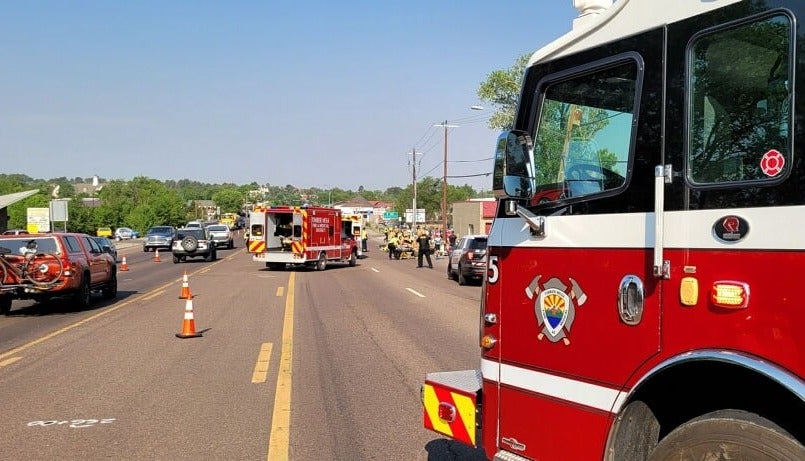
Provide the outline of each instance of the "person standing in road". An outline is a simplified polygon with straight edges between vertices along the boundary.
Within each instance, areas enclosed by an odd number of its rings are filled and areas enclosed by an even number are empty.
[[[426,230],[421,230],[419,234],[417,239],[418,247],[418,261],[417,267],[423,267],[423,256],[426,258],[429,266],[429,268],[433,269],[433,265],[430,254],[430,236]]]
[[[391,232],[388,235],[388,240],[387,247],[389,255],[389,259],[400,259],[397,255],[397,238],[395,233]]]
[[[368,252],[368,233],[366,229],[364,227],[361,232],[361,236],[362,252]]]

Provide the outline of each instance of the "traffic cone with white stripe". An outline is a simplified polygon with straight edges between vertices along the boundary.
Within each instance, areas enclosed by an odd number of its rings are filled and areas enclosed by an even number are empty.
[[[186,300],[184,319],[182,327],[182,332],[176,334],[176,337],[184,339],[185,338],[193,338],[202,336],[202,332],[196,332],[194,318],[192,300],[192,296]]]
[[[129,271],[129,269],[125,255],[122,259],[121,265],[119,270],[122,271]]]
[[[183,275],[183,280],[180,294],[179,299],[191,299],[192,297],[189,287],[188,278],[186,271],[185,271]]]
[[[161,262],[159,255],[159,250],[157,247],[155,250],[155,254],[153,260],[153,262]]]

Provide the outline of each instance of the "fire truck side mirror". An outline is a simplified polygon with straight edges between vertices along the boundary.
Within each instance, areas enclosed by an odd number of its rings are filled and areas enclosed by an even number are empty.
[[[533,149],[533,145],[530,135],[523,131],[517,130],[503,132],[498,138],[494,161],[493,176],[493,191],[496,197],[501,198],[530,199],[533,193],[532,179],[529,173],[529,164]]]

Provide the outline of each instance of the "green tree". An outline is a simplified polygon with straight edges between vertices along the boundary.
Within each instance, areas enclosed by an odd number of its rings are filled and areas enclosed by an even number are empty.
[[[488,76],[486,80],[482,82],[477,92],[480,99],[486,104],[496,108],[495,113],[489,118],[488,127],[494,130],[507,130],[513,128],[515,114],[524,72],[531,54],[524,54],[519,57],[509,69],[492,71]]]
[[[236,188],[232,187],[220,190],[213,195],[212,199],[219,208],[221,213],[235,213],[241,210],[241,208],[245,200],[243,194]]]

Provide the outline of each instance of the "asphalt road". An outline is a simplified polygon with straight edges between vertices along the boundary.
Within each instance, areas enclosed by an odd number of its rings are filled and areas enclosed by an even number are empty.
[[[389,261],[374,238],[367,257],[355,267],[330,265],[324,273],[305,269],[270,271],[252,261],[243,248],[219,251],[219,261],[173,264],[169,252],[160,252],[160,262],[154,262],[154,253],[143,253],[139,241],[118,244],[131,270],[119,273],[119,298],[109,303],[98,296],[90,310],[74,310],[68,300],[38,304],[15,301],[10,315],[0,318],[0,398],[4,428],[0,436],[2,459],[49,460],[55,459],[354,460],[481,460],[480,454],[423,429],[419,390],[426,372],[477,368],[480,286],[460,286],[446,277],[446,260],[436,260],[434,270],[415,268],[415,260]],[[179,299],[183,274],[187,272],[195,327],[201,338],[177,339],[182,329],[187,301]]]

